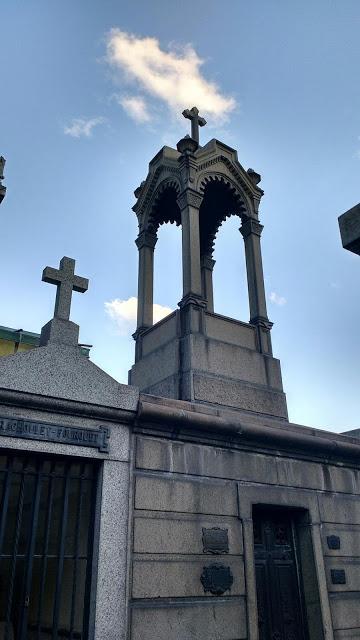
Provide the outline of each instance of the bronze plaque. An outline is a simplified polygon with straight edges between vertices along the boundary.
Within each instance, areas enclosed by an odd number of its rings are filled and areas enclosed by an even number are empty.
[[[221,595],[231,588],[233,581],[233,576],[229,567],[218,564],[214,564],[203,568],[203,572],[200,578],[205,592],[209,592],[215,595]]]
[[[228,529],[222,529],[218,527],[211,528],[202,528],[203,551],[204,553],[221,554],[225,553],[229,553]]]

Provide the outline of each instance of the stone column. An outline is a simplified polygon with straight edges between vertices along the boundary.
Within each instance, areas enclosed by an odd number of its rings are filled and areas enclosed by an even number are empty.
[[[183,297],[181,302],[183,306],[189,302],[197,304],[202,301],[202,288],[201,277],[200,254],[199,208],[202,200],[202,196],[194,191],[187,189],[179,197],[177,201],[181,212],[182,236]]]
[[[271,354],[271,349],[270,330],[273,324],[269,321],[267,313],[261,251],[260,238],[263,227],[258,221],[252,218],[247,218],[240,227],[240,231],[244,239],[245,248],[248,288],[250,315],[250,323],[256,325],[258,329],[259,347],[260,351]]]
[[[213,288],[213,269],[216,262],[208,255],[203,255],[201,258],[201,267],[202,289],[202,294],[207,303],[207,311],[214,313]]]
[[[136,240],[136,244],[139,251],[138,287],[137,333],[138,332],[153,325],[153,282],[154,260],[154,250],[157,240],[156,234],[146,231],[142,231]]]

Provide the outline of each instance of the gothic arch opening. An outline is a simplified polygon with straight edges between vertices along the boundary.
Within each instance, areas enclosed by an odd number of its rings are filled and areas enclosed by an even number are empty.
[[[233,186],[227,181],[216,176],[209,176],[205,185],[203,201],[200,208],[200,249],[203,267],[203,285],[206,290],[206,275],[205,268],[211,268],[212,264],[209,259],[215,260],[215,265],[213,269],[213,296],[214,304],[209,305],[210,309],[219,314],[237,318],[247,322],[249,318],[249,309],[244,245],[239,230],[241,219],[245,212],[245,207],[243,202]]]
[[[155,305],[160,305],[175,310],[179,301],[182,296],[182,274],[181,270],[182,258],[182,248],[181,227],[175,224],[167,223],[163,223],[158,228],[157,236],[158,240],[155,248],[154,259],[154,301]],[[154,324],[159,320],[162,310],[154,307]]]

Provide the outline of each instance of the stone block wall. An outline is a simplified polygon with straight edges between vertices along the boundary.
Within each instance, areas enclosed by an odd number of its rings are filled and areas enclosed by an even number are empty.
[[[308,519],[308,528],[314,556],[316,594],[308,593],[310,640],[320,639],[323,633],[326,638],[360,638],[360,470],[340,464],[302,459],[292,453],[284,454],[241,450],[234,447],[191,443],[140,435],[136,436],[135,451],[131,596],[131,640],[236,640],[257,638],[256,594],[253,552],[252,525],[252,507],[256,504],[277,505],[302,510]],[[205,593],[200,579],[204,567],[215,562],[229,566],[234,577],[232,588],[220,597]],[[216,556],[203,552],[203,528],[219,527],[228,529],[229,553]],[[334,584],[334,571],[345,571],[345,584]],[[340,549],[329,549],[329,536],[339,536]]]

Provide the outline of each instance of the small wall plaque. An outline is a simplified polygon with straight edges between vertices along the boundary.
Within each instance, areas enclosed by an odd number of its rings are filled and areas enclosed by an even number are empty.
[[[219,554],[225,553],[229,553],[228,529],[222,529],[218,527],[211,528],[202,528],[203,551],[204,553]]]
[[[346,584],[346,575],[344,570],[342,569],[332,569],[330,573],[331,573],[331,578],[332,584]]]
[[[205,592],[209,592],[215,595],[221,595],[231,588],[233,581],[233,576],[229,567],[218,564],[214,564],[203,568],[203,572],[200,578]]]
[[[333,535],[329,535],[331,536],[327,536],[327,542],[328,548],[332,550],[336,550],[340,549],[340,540],[339,536]]]
[[[12,437],[22,439],[29,439],[39,441],[51,442],[96,448],[100,451],[105,453],[109,453],[109,431],[108,427],[100,427],[95,429],[84,427],[76,427],[52,424],[53,423],[38,422],[16,418],[0,417],[0,436]]]

